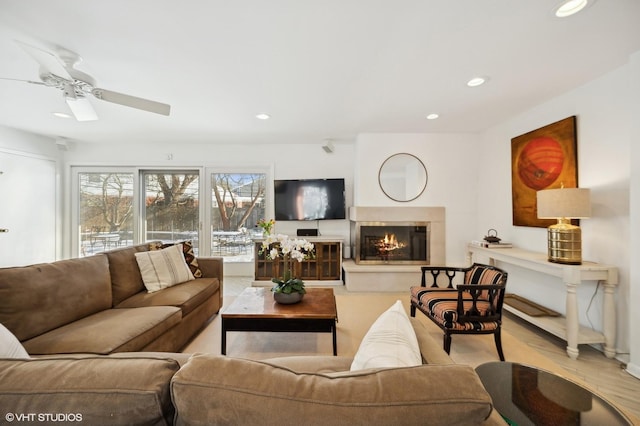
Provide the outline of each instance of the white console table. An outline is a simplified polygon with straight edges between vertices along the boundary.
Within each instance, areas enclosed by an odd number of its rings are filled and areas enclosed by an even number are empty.
[[[566,288],[566,317],[532,317],[505,304],[502,308],[567,341],[567,353],[570,358],[577,359],[579,352],[577,345],[603,343],[605,357],[612,358],[617,354],[615,349],[616,319],[614,294],[618,281],[618,272],[616,267],[589,262],[584,262],[580,265],[568,265],[549,262],[545,253],[533,252],[515,248],[485,248],[468,245],[468,259],[472,264],[474,255],[488,256],[490,264],[494,265],[498,261],[561,278]],[[603,285],[604,290],[603,301],[603,334],[579,325],[578,312],[577,287],[584,281],[600,281]]]

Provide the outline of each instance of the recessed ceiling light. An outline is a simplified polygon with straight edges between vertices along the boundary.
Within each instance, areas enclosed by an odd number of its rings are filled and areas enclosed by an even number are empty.
[[[71,115],[67,113],[61,112],[52,112],[52,115],[59,118],[71,118]]]
[[[269,114],[264,113],[260,113],[256,115],[256,119],[257,118],[261,120],[267,120],[271,118]]]
[[[429,120],[434,120],[438,118],[439,116],[440,115],[436,113],[432,113],[430,114],[429,114],[425,117]]]
[[[567,17],[579,12],[586,7],[590,0],[566,0],[555,9],[555,16],[560,17]]]
[[[475,87],[479,86],[483,84],[487,81],[487,78],[485,77],[475,77],[473,78],[467,82],[467,86],[471,87]]]

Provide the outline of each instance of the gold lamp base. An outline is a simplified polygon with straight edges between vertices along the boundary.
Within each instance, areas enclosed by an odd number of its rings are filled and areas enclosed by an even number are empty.
[[[558,223],[548,227],[548,261],[556,263],[578,265],[582,263],[581,250],[581,231],[580,227],[571,224],[569,219],[564,218],[558,219]]]

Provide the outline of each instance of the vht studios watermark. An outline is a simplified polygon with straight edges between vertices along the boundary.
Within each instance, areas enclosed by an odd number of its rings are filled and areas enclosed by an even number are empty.
[[[4,417],[7,422],[83,422],[82,413],[6,413]]]

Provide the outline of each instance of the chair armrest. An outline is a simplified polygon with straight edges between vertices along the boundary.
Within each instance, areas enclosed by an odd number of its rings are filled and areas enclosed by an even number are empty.
[[[462,284],[457,286],[458,295],[457,302],[457,310],[460,321],[471,320],[480,317],[480,313],[477,307],[478,300],[488,301],[491,308],[489,314],[481,317],[485,319],[492,316],[500,317],[506,284]],[[472,299],[472,306],[468,311],[464,311],[464,301],[463,292],[470,294]]]

